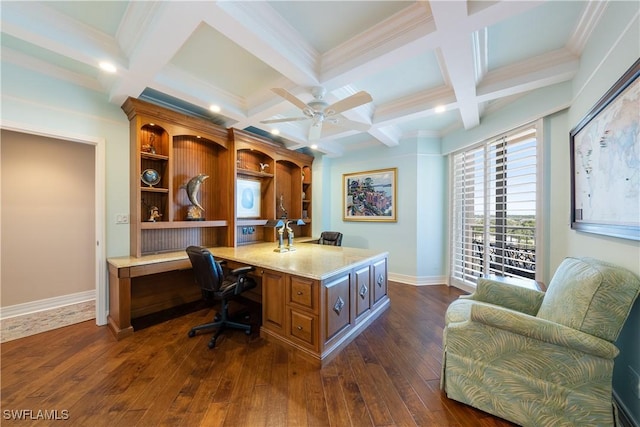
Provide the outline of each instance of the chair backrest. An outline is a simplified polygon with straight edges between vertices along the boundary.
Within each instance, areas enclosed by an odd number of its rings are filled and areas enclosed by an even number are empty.
[[[224,279],[222,268],[215,260],[210,251],[205,248],[198,246],[189,246],[186,250],[187,253],[192,265],[196,283],[203,289],[214,291],[218,291]]]
[[[341,246],[342,240],[342,236],[343,236],[341,232],[329,231],[325,231],[321,233],[318,243],[321,244],[326,245]]]
[[[615,342],[640,291],[640,279],[633,273],[621,267],[591,258],[566,258],[557,269],[548,287],[537,317],[552,321],[610,341]]]

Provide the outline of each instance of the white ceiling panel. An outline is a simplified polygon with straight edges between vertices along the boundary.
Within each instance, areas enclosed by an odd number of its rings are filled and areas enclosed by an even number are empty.
[[[221,108],[214,121],[223,125],[265,133],[278,126],[287,147],[294,149],[318,144],[318,152],[335,156],[350,150],[376,145],[395,146],[418,136],[441,137],[454,130],[475,128],[486,114],[504,108],[527,92],[572,79],[577,71],[581,47],[606,7],[600,2],[568,1],[265,1],[167,1],[32,1],[0,2],[3,62],[8,62],[102,91],[117,106],[128,97],[146,97],[163,105],[200,115],[211,115],[209,105],[216,102]],[[303,106],[313,100],[312,92],[317,85],[326,88],[326,95],[305,120],[277,123],[263,122],[290,117],[304,117]],[[337,117],[352,128],[332,126],[329,105],[347,99],[348,107]],[[104,77],[97,64],[108,58],[118,66],[116,74]],[[365,90],[373,99],[361,105],[350,96]],[[325,131],[317,135],[308,133],[314,119]],[[441,104],[449,110],[439,115],[434,109]],[[271,88],[285,89],[278,95]]]

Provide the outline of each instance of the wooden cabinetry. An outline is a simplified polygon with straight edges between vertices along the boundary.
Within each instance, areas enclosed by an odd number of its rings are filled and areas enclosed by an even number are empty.
[[[236,232],[238,245],[254,243],[264,241],[270,242],[276,240],[276,230],[262,227],[267,220],[285,217],[292,219],[304,219],[306,226],[291,225],[295,236],[311,236],[311,172],[313,156],[289,150],[269,140],[241,130],[230,129],[230,138],[234,142],[236,154],[236,178],[239,182],[246,181],[259,183],[261,197],[259,215],[239,215],[240,209],[236,212]],[[236,204],[241,195],[237,193]]]
[[[181,250],[190,245],[200,245],[209,247],[242,245],[264,241],[271,242],[276,240],[275,229],[263,227],[267,220],[286,216],[291,219],[305,218],[307,226],[291,226],[296,236],[311,236],[311,168],[314,157],[290,150],[269,140],[244,131],[223,128],[205,120],[175,112],[147,102],[129,98],[121,107],[130,120],[130,224],[131,230],[130,255],[138,257],[147,254]],[[195,218],[188,212],[192,205],[187,190],[188,181],[201,174],[205,177],[195,198],[203,209],[201,218]]]
[[[327,361],[352,339],[358,332],[364,328],[389,305],[386,274],[387,264],[386,255],[382,257],[359,263],[352,268],[332,275],[322,280],[313,279],[291,274],[262,270],[263,296],[263,317],[262,336],[285,343],[300,350],[321,364]],[[370,285],[375,281],[375,286]]]

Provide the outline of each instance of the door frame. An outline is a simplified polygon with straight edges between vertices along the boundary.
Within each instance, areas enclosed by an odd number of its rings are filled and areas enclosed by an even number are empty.
[[[94,225],[96,241],[95,260],[95,295],[96,325],[107,325],[108,303],[108,292],[106,286],[106,273],[105,220],[105,184],[106,180],[105,155],[105,138],[82,135],[55,129],[44,128],[23,123],[0,121],[0,128],[6,130],[78,143],[86,144],[94,146],[95,200],[95,221]]]

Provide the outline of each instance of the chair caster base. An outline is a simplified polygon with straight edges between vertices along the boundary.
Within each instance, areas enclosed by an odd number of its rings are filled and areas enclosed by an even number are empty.
[[[188,337],[190,337],[190,338],[194,337],[196,333],[195,332],[194,330],[190,330],[188,333]]]
[[[211,349],[215,348],[216,344],[216,339],[212,339],[208,344],[208,348]]]

